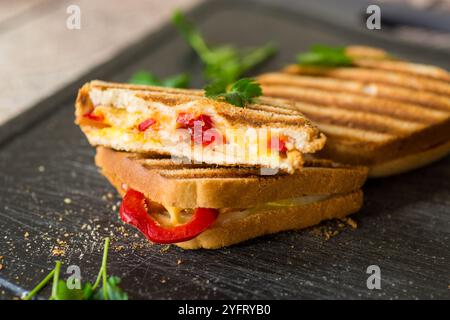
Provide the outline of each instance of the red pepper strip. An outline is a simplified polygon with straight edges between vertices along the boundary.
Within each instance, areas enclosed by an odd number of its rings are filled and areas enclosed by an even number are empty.
[[[278,151],[282,153],[286,153],[287,152],[287,148],[284,140],[280,138],[278,140]],[[268,148],[271,149],[276,144],[274,139],[276,138],[271,138],[268,142]]]
[[[280,139],[279,142],[279,152],[284,153],[288,152],[287,151],[287,148],[284,140]]]
[[[92,112],[89,112],[85,114],[82,116],[92,120],[97,121],[102,121],[104,120],[104,116],[102,114],[98,115],[93,114]]]
[[[123,199],[120,209],[120,216],[123,221],[134,226],[139,230],[151,241],[157,243],[166,244],[186,241],[195,237],[206,229],[214,222],[217,217],[218,213],[216,209],[200,208],[195,209],[191,220],[184,224],[169,228],[163,227],[147,213],[145,196],[142,193],[129,188]]]
[[[211,117],[207,115],[202,114],[196,117],[191,114],[187,113],[180,113],[178,116],[176,121],[180,128],[187,128],[191,136],[191,140],[197,144],[201,144],[206,147],[215,141],[215,137],[218,133],[217,131],[213,132],[216,134],[206,135],[205,136],[205,132],[213,128],[213,122]],[[197,122],[200,130],[194,128]]]
[[[140,123],[138,126],[139,131],[143,132],[144,131],[145,131],[151,126],[156,123],[156,120],[150,118]]]

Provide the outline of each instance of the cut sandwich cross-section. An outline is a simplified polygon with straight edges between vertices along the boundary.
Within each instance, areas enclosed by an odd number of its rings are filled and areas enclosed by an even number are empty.
[[[143,153],[155,153],[188,159],[192,162],[225,165],[242,165],[267,167],[292,173],[302,167],[302,155],[315,152],[324,146],[325,136],[295,108],[284,106],[291,103],[269,98],[262,98],[244,108],[235,106],[223,101],[218,101],[204,97],[201,90],[170,89],[157,87],[129,85],[93,81],[85,85],[80,89],[76,103],[76,121],[92,145],[103,146],[123,151]]]

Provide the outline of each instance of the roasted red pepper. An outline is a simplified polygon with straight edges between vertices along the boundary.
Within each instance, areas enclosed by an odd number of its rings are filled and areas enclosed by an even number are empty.
[[[143,132],[144,131],[145,131],[150,127],[156,123],[156,120],[150,118],[140,123],[138,126],[139,131]]]
[[[286,146],[285,140],[281,138],[278,138],[278,151],[281,153],[286,153],[288,150]],[[275,138],[270,138],[268,142],[268,147],[269,149],[273,149],[274,146],[275,148],[276,142]]]
[[[129,188],[123,199],[120,209],[120,216],[123,221],[134,226],[144,234],[147,238],[153,242],[164,244],[187,241],[197,236],[206,229],[216,220],[218,213],[217,209],[199,208],[195,209],[191,220],[184,224],[169,228],[161,226],[157,221],[150,216],[147,210],[146,198],[142,193]]]
[[[85,117],[91,120],[98,121],[102,121],[104,120],[104,116],[101,114],[93,114],[93,111],[92,111],[90,112],[89,112],[83,115],[83,117]]]
[[[198,144],[202,144],[203,146],[207,146],[215,141],[215,135],[205,135],[205,132],[213,128],[213,122],[210,116],[202,114],[196,117],[191,114],[185,113],[180,113],[177,118],[177,122],[179,126],[179,128],[183,128],[188,129],[189,133],[191,136],[191,140]],[[194,130],[194,127],[197,122],[201,126],[201,130]]]

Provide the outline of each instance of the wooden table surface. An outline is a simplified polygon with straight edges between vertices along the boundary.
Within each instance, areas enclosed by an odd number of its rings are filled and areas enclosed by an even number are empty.
[[[188,9],[201,0],[130,0],[125,1],[91,0],[0,0],[0,73],[4,79],[0,82],[0,125],[30,107],[35,103],[63,87],[98,64],[108,60],[118,52],[166,22],[175,8]],[[66,11],[69,5],[79,5],[81,12],[81,30],[71,30],[66,27],[66,21],[69,15]]]

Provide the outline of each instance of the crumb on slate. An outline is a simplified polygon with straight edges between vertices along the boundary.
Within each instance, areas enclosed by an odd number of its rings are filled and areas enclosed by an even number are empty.
[[[170,247],[170,245],[164,245],[160,250],[161,253],[165,253],[169,251]]]
[[[345,230],[346,226],[350,226],[353,230],[357,228],[357,222],[350,218],[346,217],[338,220],[336,219],[322,222],[322,223],[316,226],[311,227],[310,231],[315,235],[322,238],[326,241],[338,235]]]

